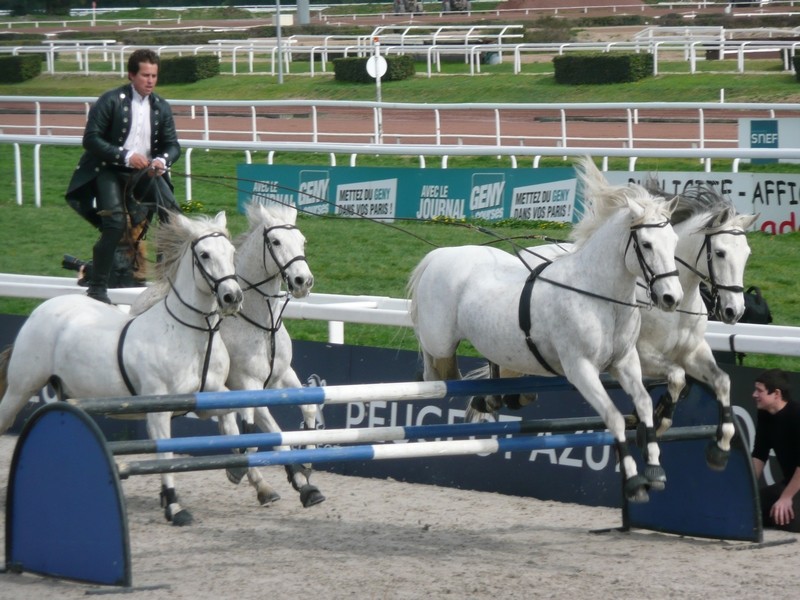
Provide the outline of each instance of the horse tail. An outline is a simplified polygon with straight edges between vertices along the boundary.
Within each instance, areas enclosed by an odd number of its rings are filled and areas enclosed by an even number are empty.
[[[416,299],[417,292],[420,280],[431,260],[431,253],[427,254],[413,270],[406,288],[407,297],[411,300],[409,311],[410,317],[414,326],[416,326],[418,317],[418,307]]]
[[[12,353],[13,345],[10,345],[0,352],[0,400],[5,394],[8,383],[8,368]]]

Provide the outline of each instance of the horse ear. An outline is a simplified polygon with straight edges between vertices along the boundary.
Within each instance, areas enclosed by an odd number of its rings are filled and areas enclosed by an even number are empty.
[[[670,217],[678,206],[680,200],[679,196],[675,195],[671,200],[665,202],[665,209]]]
[[[214,218],[214,222],[224,229],[227,225],[226,211],[219,211]]]
[[[756,221],[760,215],[759,213],[752,215],[738,215],[739,224],[743,230],[748,230]]]

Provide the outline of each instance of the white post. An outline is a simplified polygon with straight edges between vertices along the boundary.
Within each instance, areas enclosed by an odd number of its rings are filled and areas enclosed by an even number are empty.
[[[381,70],[377,66],[378,57],[380,57],[380,44],[379,37],[374,37],[374,43],[376,62],[376,98],[378,103],[382,102],[381,93]],[[379,105],[377,114],[378,122],[378,138],[375,142],[379,144],[382,143],[382,110]]]
[[[283,56],[281,38],[281,9],[280,0],[276,0],[276,37],[278,61],[278,83],[283,84]]]

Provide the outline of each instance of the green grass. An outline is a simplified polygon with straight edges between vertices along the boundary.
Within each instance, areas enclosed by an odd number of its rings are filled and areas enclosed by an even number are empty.
[[[540,66],[537,74],[514,75],[486,65],[483,76],[456,74],[464,65],[447,64],[447,75],[383,84],[382,89],[384,102],[517,102],[528,103],[648,101],[718,101],[721,88],[728,102],[798,102],[800,89],[793,75],[780,72],[739,73],[667,74],[630,84],[595,86],[559,86]],[[395,230],[371,222],[305,216],[299,223],[308,239],[308,257],[317,280],[315,291],[342,294],[371,294],[402,298],[409,271],[432,246],[486,242],[486,236],[462,226],[400,222]],[[0,144],[0,216],[5,250],[0,254],[0,272],[64,275],[59,263],[64,252],[87,258],[97,235],[67,207],[63,200],[64,189],[79,156],[80,149],[42,146],[41,151],[46,170],[42,183],[43,206],[40,210],[31,205],[31,147],[23,147],[26,202],[21,208],[15,205],[12,147]],[[282,85],[272,76],[221,76],[189,85],[159,86],[160,94],[174,99],[296,99],[375,100],[375,86],[338,83],[329,76],[287,75]],[[777,324],[800,326],[800,306],[796,297],[798,233],[772,237],[754,233],[748,236],[753,251],[744,283],[760,286],[771,307]],[[193,154],[193,198],[203,204],[206,213],[226,209],[233,234],[244,229],[244,217],[235,213],[236,184],[229,180],[206,181],[198,175],[231,177],[243,157],[242,153],[217,151]],[[21,84],[0,86],[0,95],[95,96],[122,81],[119,76],[45,75]],[[345,334],[348,343],[410,349],[417,348],[410,330],[349,325]],[[327,339],[326,324],[308,321],[292,321],[289,329],[296,339]],[[636,167],[643,171],[698,170],[692,161],[639,160]],[[799,360],[767,356],[748,356],[746,364],[800,370]],[[418,167],[418,157],[364,157],[359,165]],[[497,228],[501,235],[539,235],[566,236],[564,230],[546,230],[527,224],[519,228]],[[0,299],[0,313],[26,314],[37,304],[35,300]],[[278,155],[281,164],[328,164],[328,155]],[[510,166],[492,158],[453,158],[450,167]],[[754,171],[798,172],[799,165],[742,166]],[[176,178],[177,198],[185,198],[185,183]],[[610,160],[610,169],[626,169],[626,160]],[[730,170],[730,161],[714,161],[714,170]],[[541,166],[564,166],[559,159],[546,159]],[[348,157],[340,156],[336,164],[347,164]],[[430,156],[428,165],[437,165],[439,160]]]

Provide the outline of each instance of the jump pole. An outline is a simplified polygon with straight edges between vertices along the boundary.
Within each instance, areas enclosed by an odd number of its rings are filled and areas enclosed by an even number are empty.
[[[570,448],[579,448],[614,445],[617,441],[609,431],[596,432],[542,435],[480,439],[430,441],[398,444],[363,445],[278,451],[267,451],[233,455],[185,457],[166,459],[151,459],[131,461],[117,461],[117,467],[120,478],[126,478],[135,475],[194,471],[241,467],[257,467],[303,463],[316,463],[437,457]],[[713,439],[717,430],[713,425],[671,429],[661,437],[660,441],[699,439]],[[630,442],[635,439],[636,432],[628,432],[626,436]],[[377,432],[388,428],[375,428]]]
[[[108,442],[108,446],[113,455],[156,453],[163,452],[195,453],[217,450],[282,446],[302,446],[328,444],[350,444],[371,442],[450,437],[466,437],[480,435],[501,435],[570,432],[607,429],[605,424],[599,417],[575,418],[442,424],[409,426],[308,430],[232,435],[212,435],[152,440],[135,440]],[[628,428],[634,428],[637,422],[635,417],[630,415],[625,417]]]
[[[528,394],[543,391],[573,390],[574,386],[564,378],[519,377],[511,378],[368,384],[257,390],[235,390],[220,392],[202,392],[162,396],[150,395],[109,398],[71,399],[67,401],[92,414],[118,415],[154,412],[181,412],[305,404],[330,405],[360,402],[366,403],[380,401],[415,401],[490,394]]]

